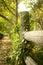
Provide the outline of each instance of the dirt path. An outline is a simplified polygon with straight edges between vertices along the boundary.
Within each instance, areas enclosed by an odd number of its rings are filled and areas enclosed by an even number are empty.
[[[6,55],[7,57],[8,51],[10,51],[11,45],[11,40],[6,38],[2,40],[0,40],[0,65],[6,65],[5,59]]]

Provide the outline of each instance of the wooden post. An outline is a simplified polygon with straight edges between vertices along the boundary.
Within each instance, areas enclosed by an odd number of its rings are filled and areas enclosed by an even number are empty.
[[[20,18],[21,22],[20,31],[20,39],[24,38],[23,37],[22,33],[25,31],[29,31],[30,27],[29,26],[29,12],[25,11],[24,12],[20,12]]]
[[[24,41],[22,41],[23,40],[23,33],[26,32],[30,30],[30,23],[29,23],[29,13],[26,10],[25,12],[22,12],[20,13],[21,27],[20,27],[20,39],[21,39],[22,44],[24,44],[25,45],[25,48],[24,49],[26,53],[27,40],[24,38]],[[25,63],[26,63],[26,65],[28,65],[28,64],[31,65],[32,63],[33,65],[37,65],[32,58],[29,57],[29,59],[28,60],[26,58],[27,62],[25,62],[25,60],[24,61]],[[27,63],[28,61],[29,63]],[[23,59],[25,59],[23,58]],[[30,59],[30,60],[29,59]]]

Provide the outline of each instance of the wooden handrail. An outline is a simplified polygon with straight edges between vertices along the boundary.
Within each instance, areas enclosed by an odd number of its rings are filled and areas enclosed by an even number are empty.
[[[24,31],[23,36],[26,40],[34,42],[40,44],[42,47],[43,45],[43,30],[39,30],[41,31],[33,31],[25,32]]]

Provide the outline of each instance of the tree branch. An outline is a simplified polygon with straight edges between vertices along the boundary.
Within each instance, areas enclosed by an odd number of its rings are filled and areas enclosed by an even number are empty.
[[[10,7],[13,11],[16,11],[14,8]]]
[[[8,21],[8,23],[14,24],[11,22],[10,21],[10,20],[1,14],[0,13],[0,17],[1,17]]]
[[[16,23],[17,25],[18,17],[18,0],[16,0]]]
[[[6,3],[4,0],[2,0],[5,5],[10,12],[14,15],[15,15],[10,8]]]

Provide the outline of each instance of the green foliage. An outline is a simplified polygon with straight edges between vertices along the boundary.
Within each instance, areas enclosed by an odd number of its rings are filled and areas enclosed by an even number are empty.
[[[3,30],[3,34],[5,30],[5,34],[7,32],[8,33],[9,31],[10,33],[13,28],[16,20],[16,15],[15,17],[16,13],[16,7],[15,9],[16,5],[16,2],[12,0],[10,1],[8,0],[4,1],[6,0],[1,0],[0,3],[0,31],[2,32]],[[12,6],[13,6],[13,7],[12,8]],[[14,8],[14,6],[15,6],[15,7]],[[2,22],[2,23],[1,24],[1,22]],[[11,26],[12,26],[12,27],[11,28]],[[2,29],[1,30],[1,28],[2,28]]]
[[[16,24],[16,17],[17,19],[16,14],[17,11],[16,10],[17,8],[16,7],[17,1],[15,0],[0,0],[0,32],[12,34],[11,35],[12,46],[11,50],[6,58],[6,65],[26,65],[25,62],[25,60],[27,56],[31,56],[38,64],[39,65],[43,65],[43,47],[40,46],[35,44],[36,43],[30,42],[24,39],[21,41],[20,38],[20,34],[19,36],[20,32],[20,22]],[[25,31],[36,30],[43,30],[43,0],[37,0],[37,2],[36,3],[30,2],[28,1],[28,6],[27,3],[26,4],[27,0],[24,0],[26,7],[31,7],[32,8],[30,12],[29,10],[29,14],[28,12],[26,13],[27,12],[22,12],[22,18],[25,25],[24,24],[25,30]],[[18,1],[21,2],[21,0]],[[35,26],[35,30],[34,28]]]
[[[29,12],[24,11],[24,12],[19,13],[21,14],[22,21],[21,19],[21,24],[23,24],[22,27],[22,29],[23,27],[25,31],[29,31],[30,27],[29,19],[30,15],[29,17]]]

